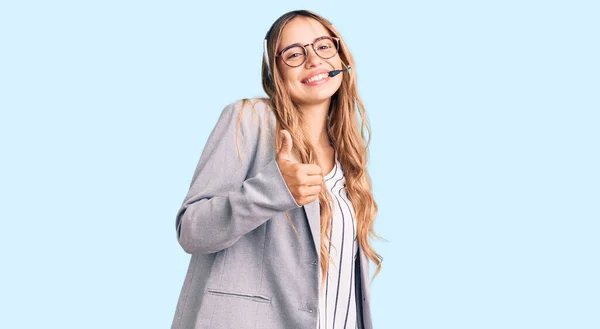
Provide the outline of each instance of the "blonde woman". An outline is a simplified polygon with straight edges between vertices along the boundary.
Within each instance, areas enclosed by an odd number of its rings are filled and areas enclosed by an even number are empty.
[[[375,276],[381,268],[382,257],[374,251],[369,242],[369,236],[378,237],[372,228],[378,208],[373,198],[371,184],[367,169],[367,141],[364,136],[364,128],[370,131],[365,110],[357,91],[353,59],[344,41],[331,23],[315,13],[300,10],[284,14],[273,23],[264,41],[262,84],[268,98],[246,99],[231,104],[223,110],[203,150],[184,201],[176,216],[177,239],[184,250],[192,255],[172,324],[172,329],[195,328],[227,329],[260,328],[304,328],[308,329],[371,328],[369,260],[377,266]],[[357,125],[357,113],[362,123]]]

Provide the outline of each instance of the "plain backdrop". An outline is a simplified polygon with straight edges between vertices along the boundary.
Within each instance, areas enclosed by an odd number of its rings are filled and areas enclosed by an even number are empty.
[[[382,272],[372,282],[372,311],[375,329],[502,328],[600,328],[600,174],[600,72],[599,57],[600,8],[597,1],[302,1],[3,1],[0,5],[0,220],[0,328],[169,328],[190,258],[176,242],[175,215],[186,193],[203,146],[224,106],[239,99],[264,95],[260,82],[262,39],[275,18],[292,9],[311,9],[328,18],[342,34],[356,60],[357,83],[373,129],[368,161],[379,211],[374,229],[388,241],[372,240],[377,251],[385,258]]]

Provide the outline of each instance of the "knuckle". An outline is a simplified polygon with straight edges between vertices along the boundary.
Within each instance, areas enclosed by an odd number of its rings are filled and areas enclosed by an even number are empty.
[[[299,186],[295,188],[296,194],[298,197],[302,197],[303,196],[303,192],[301,187]]]
[[[304,188],[303,186],[303,196],[307,197],[311,195],[311,189],[309,187],[305,186]]]

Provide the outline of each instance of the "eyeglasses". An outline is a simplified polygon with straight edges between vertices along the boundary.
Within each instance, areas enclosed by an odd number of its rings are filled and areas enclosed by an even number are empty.
[[[281,58],[285,64],[291,67],[297,67],[305,63],[305,62],[308,57],[307,46],[311,45],[316,54],[323,59],[327,59],[331,58],[337,54],[339,49],[339,38],[323,36],[316,39],[311,43],[305,45],[301,45],[297,43],[286,47],[274,56]]]

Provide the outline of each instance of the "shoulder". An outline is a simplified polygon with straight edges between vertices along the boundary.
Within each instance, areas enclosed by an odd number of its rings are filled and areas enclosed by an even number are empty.
[[[274,112],[269,103],[269,100],[265,98],[244,98],[228,104],[222,111],[220,120],[225,119],[231,123],[229,124],[235,124],[236,130],[239,130],[244,135],[260,134],[262,131],[270,129],[274,126],[276,119]]]
[[[258,115],[264,118],[274,114],[268,99],[264,98],[244,98],[229,104],[225,109],[226,110],[232,111],[239,115],[243,118],[250,117],[254,115]]]

